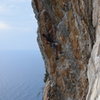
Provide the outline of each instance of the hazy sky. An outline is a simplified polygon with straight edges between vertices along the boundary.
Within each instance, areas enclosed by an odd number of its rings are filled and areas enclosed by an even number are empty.
[[[34,14],[32,10],[31,4],[31,0],[0,0],[0,50],[31,50],[35,49],[33,50],[38,50],[37,42],[36,41],[36,35],[37,27],[36,18],[35,20]]]

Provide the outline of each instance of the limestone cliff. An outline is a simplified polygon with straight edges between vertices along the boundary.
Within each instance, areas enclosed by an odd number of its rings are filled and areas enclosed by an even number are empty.
[[[88,94],[86,100],[100,100],[100,0],[93,0],[93,25],[96,29],[95,28],[96,37],[96,41],[94,45],[92,50],[90,59],[89,60],[88,69],[87,73],[89,82],[89,87]]]
[[[87,76],[87,72],[89,64],[88,64],[89,59],[92,59],[94,55],[91,56],[92,49],[95,42],[95,33],[96,25],[98,21],[97,19],[98,19],[95,15],[97,15],[97,9],[95,9],[94,17],[93,16],[94,20],[92,25],[93,1],[91,0],[32,0],[32,6],[34,10],[38,23],[39,28],[38,29],[38,41],[45,64],[46,73],[45,82],[46,82],[44,92],[43,100],[86,100],[86,98],[87,94],[89,94],[90,87],[89,84],[91,83],[89,77],[90,75]],[[98,100],[96,99],[87,99],[88,100]],[[100,32],[100,29],[96,30]],[[98,55],[99,53],[100,51],[98,51]],[[97,46],[99,45],[100,47],[99,43]],[[95,74],[94,71],[93,74]]]

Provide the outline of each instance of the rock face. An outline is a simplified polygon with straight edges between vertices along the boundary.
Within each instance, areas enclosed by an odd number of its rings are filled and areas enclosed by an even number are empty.
[[[93,47],[93,49],[91,53],[91,56],[89,60],[88,68],[88,72],[87,75],[88,73],[89,87],[89,92],[88,90],[87,100],[100,100],[100,0],[94,0],[93,3],[93,24],[96,29],[96,41]]]
[[[87,100],[100,100],[100,99],[91,99],[89,91],[96,87],[97,83],[95,83],[94,87],[91,87],[94,81],[92,81],[94,79],[97,82],[97,81],[94,76],[96,75],[94,75],[97,71],[98,75],[95,76],[99,78],[99,69],[98,67],[95,72],[94,70],[94,63],[91,61],[96,59],[93,57],[96,57],[97,61],[96,63],[99,68],[99,60],[100,58],[98,57],[100,54],[100,44],[99,37],[100,34],[97,35],[98,40],[96,40],[96,44],[94,46],[95,40],[95,31],[98,20],[98,17],[94,15],[98,15],[98,8],[94,8],[93,20],[94,18],[93,23],[92,25],[92,17],[93,3],[92,0],[32,0],[32,6],[34,10],[37,19],[39,28],[38,29],[38,41],[45,64],[46,73],[45,80],[46,84],[45,84],[43,100],[86,100],[86,96],[87,96]],[[97,34],[100,30],[98,27],[97,29]],[[93,79],[92,78],[91,80],[92,75],[90,75],[93,71]],[[88,77],[87,74],[87,70],[89,70],[88,73]],[[97,2],[93,4],[95,5],[98,3]],[[100,23],[97,26],[100,27]],[[92,67],[93,69],[89,68]],[[99,85],[98,88],[100,88]],[[96,54],[94,53],[97,52]],[[89,65],[88,63],[89,60]],[[88,94],[89,96],[86,95]]]

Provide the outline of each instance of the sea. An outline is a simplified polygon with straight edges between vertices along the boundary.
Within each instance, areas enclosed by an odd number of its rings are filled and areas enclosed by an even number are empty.
[[[43,80],[45,72],[44,67],[44,63],[40,52],[39,51],[29,50],[9,50],[7,51],[0,51],[0,100],[42,100],[42,99],[44,84]]]

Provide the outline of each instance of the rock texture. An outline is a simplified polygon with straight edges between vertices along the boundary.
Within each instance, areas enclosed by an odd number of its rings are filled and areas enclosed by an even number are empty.
[[[95,80],[95,72],[99,72],[97,67],[96,71],[92,70],[90,67],[94,68],[94,64],[91,60],[95,60],[94,56],[97,57],[97,62],[96,62],[99,66],[99,60],[98,56],[100,55],[100,51],[98,51],[100,48],[99,40],[96,40],[96,45],[94,45],[95,41],[95,31],[98,20],[97,16],[94,15],[98,15],[98,8],[93,9],[96,11],[93,15],[93,19],[97,19],[93,21],[93,25],[92,22],[92,16],[93,4],[92,0],[32,0],[32,6],[34,10],[38,23],[39,28],[38,29],[38,41],[45,64],[46,73],[45,80],[46,84],[45,84],[43,100],[86,100],[86,99],[86,95],[88,99],[87,100],[100,100],[98,99],[93,99],[89,96],[90,97],[87,96],[87,92],[90,95],[87,90],[91,91],[92,88],[90,84],[94,84],[93,82],[91,83],[91,76],[92,78],[91,72],[93,72],[93,76]],[[95,54],[94,48],[98,52]],[[92,71],[88,71],[88,77],[87,74],[87,69]],[[96,31],[100,31],[98,27]],[[97,3],[96,1],[96,4],[94,3],[95,6]],[[100,38],[97,35],[98,39]],[[99,77],[99,74],[96,76]],[[92,54],[91,56],[91,52],[92,50]],[[89,65],[91,65],[88,69]],[[94,81],[97,82],[97,80]],[[89,77],[89,82],[88,80]],[[98,26],[99,27],[99,23]],[[89,64],[88,63],[89,60]]]
[[[95,28],[96,26],[96,33],[95,31],[96,35],[96,41],[93,47],[93,48],[90,59],[89,58],[88,71],[87,75],[88,73],[89,85],[89,89],[87,97],[87,100],[100,100],[100,0],[94,0],[93,3],[94,7],[93,5],[93,24]]]

